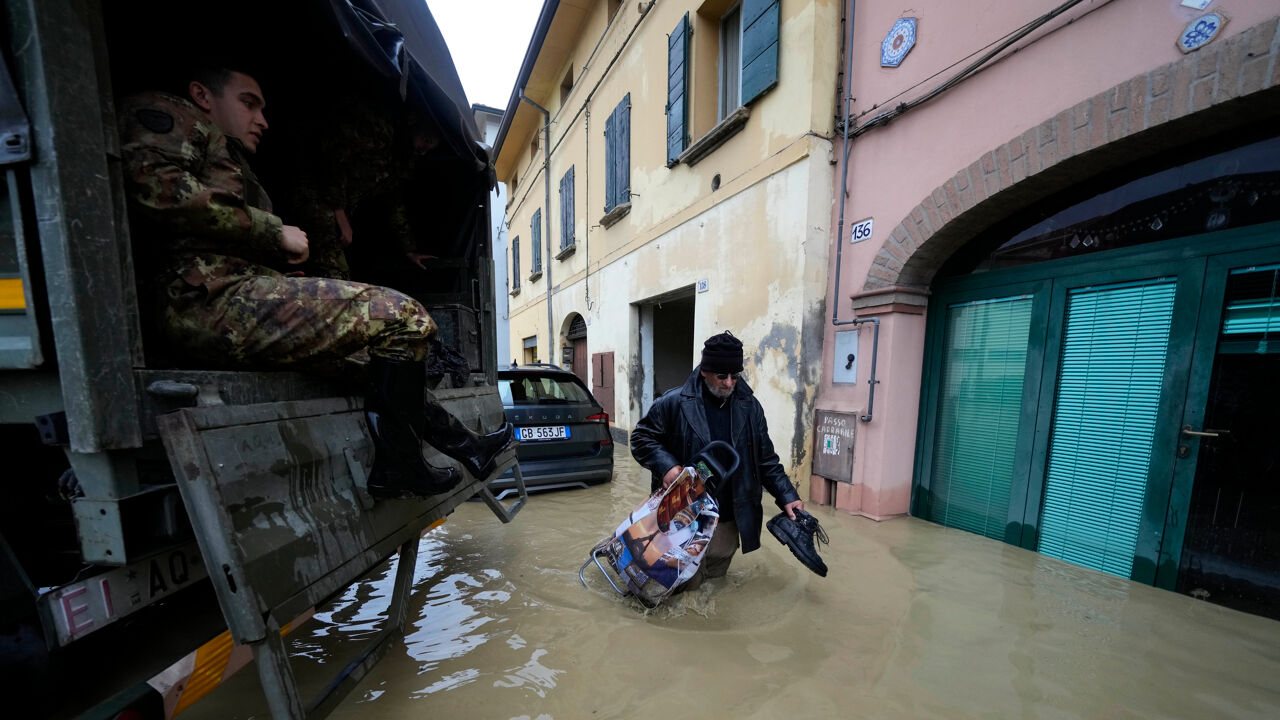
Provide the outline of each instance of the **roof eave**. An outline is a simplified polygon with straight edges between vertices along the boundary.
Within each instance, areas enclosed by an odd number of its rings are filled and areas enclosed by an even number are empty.
[[[521,101],[520,95],[531,74],[558,8],[559,0],[545,0],[515,83],[507,104],[494,146],[493,156],[495,160],[501,155],[506,136]]]

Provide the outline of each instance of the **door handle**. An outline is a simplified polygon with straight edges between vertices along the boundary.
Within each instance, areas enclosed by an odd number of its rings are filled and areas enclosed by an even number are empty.
[[[1184,425],[1181,430],[1183,435],[1198,437],[1218,437],[1231,434],[1228,430],[1209,430],[1197,431],[1192,429],[1190,425]]]

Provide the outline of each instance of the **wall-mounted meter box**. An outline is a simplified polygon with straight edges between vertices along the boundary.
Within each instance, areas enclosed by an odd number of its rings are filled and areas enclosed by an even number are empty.
[[[857,364],[859,332],[855,330],[835,332],[835,344],[833,376],[833,384],[855,384],[857,380]]]

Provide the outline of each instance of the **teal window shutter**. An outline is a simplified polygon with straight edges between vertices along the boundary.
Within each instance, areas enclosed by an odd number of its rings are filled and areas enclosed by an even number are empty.
[[[1060,366],[1051,430],[1038,549],[1041,553],[1126,578],[1131,575],[1149,469],[1172,320],[1176,282],[1170,279],[1072,290],[1068,295]]]
[[[630,97],[629,92],[615,108],[606,121],[605,135],[606,141],[605,212],[610,212],[614,207],[630,201],[629,142],[629,125]]]
[[[779,26],[779,0],[743,0],[741,21],[743,30],[742,43],[741,103],[746,106],[778,83]]]
[[[667,122],[667,167],[674,165],[687,146],[688,140],[686,125],[688,104],[687,95],[688,59],[690,28],[689,14],[687,11],[668,39],[668,81],[666,110]]]
[[[511,275],[511,283],[512,289],[520,289],[520,256],[519,252],[520,244],[520,239],[517,235],[512,241],[511,246],[511,266],[512,270]]]
[[[542,268],[541,237],[541,208],[533,213],[531,224],[530,242],[532,259],[531,260],[531,273],[536,273],[540,272]]]
[[[617,174],[615,166],[617,162],[617,134],[618,109],[616,107],[606,120],[604,133],[605,137],[605,199],[604,210],[607,214],[616,204],[615,200],[617,193],[616,185],[617,179]]]
[[[631,197],[630,190],[630,96],[628,92],[613,113],[618,117],[615,124],[616,132],[616,161],[615,195],[613,199],[613,206],[630,202]]]
[[[947,310],[944,355],[926,519],[1000,540],[1005,536],[1025,375],[1032,305],[1032,296],[1017,296],[951,305]]]
[[[560,244],[562,251],[575,243],[575,192],[574,169],[572,165],[560,181],[561,218],[560,216],[562,234]]]

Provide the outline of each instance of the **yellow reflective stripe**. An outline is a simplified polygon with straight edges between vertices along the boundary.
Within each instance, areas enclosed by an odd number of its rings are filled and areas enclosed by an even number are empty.
[[[21,278],[2,278],[0,281],[0,310],[24,309],[26,308],[23,284]]]
[[[222,683],[231,652],[234,646],[229,631],[224,631],[219,636],[197,649],[195,665],[191,675],[181,688],[181,694],[173,713],[177,715]]]
[[[220,635],[203,645],[197,650],[193,670],[185,682],[179,685],[180,696],[170,717],[176,716],[213,690],[252,659],[249,649],[245,646],[237,646],[233,642],[229,631],[223,631]],[[315,608],[310,608],[286,624],[281,630],[281,636],[286,635],[313,615]]]
[[[420,537],[423,537],[430,532],[436,528],[444,524],[447,518],[441,517],[429,525],[420,533]]]

